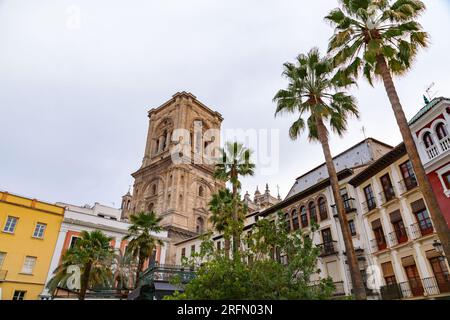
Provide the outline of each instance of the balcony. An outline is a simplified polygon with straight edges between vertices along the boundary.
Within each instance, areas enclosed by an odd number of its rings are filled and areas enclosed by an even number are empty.
[[[345,212],[348,213],[354,212],[357,210],[355,204],[355,199],[353,198],[346,198],[348,199],[343,199],[343,203]],[[335,204],[333,205],[331,205],[333,211],[333,215],[337,216],[337,209]]]
[[[379,251],[385,250],[387,248],[387,244],[385,236],[383,236],[376,239],[373,239],[370,241],[372,249],[372,252],[375,253]]]
[[[365,203],[364,201],[362,205],[363,207],[364,213],[365,213],[369,212],[377,207],[376,197],[375,199],[375,197],[371,197],[373,198],[369,198]]]
[[[413,238],[416,239],[432,234],[434,231],[430,218],[427,218],[418,223],[413,224],[410,226],[410,230]]]
[[[431,147],[425,149],[426,151],[427,157],[428,155],[429,160],[433,159],[439,155],[439,151],[436,145],[429,146]]]
[[[445,137],[439,141],[439,145],[440,145],[443,152],[445,152],[449,150],[450,148],[450,137]]]
[[[442,294],[450,293],[450,278],[449,274],[438,274],[434,277],[430,277],[422,279],[418,278],[412,278],[405,282],[386,285],[380,288],[381,295],[383,300],[404,299],[416,297],[421,297],[425,295],[430,296],[434,296]]]
[[[408,177],[403,180],[399,181],[399,183],[401,194],[403,194],[411,190],[415,189],[418,185],[417,180],[415,176],[412,176]]]
[[[406,228],[404,227],[398,229],[393,232],[389,233],[389,238],[388,236],[391,246],[396,246],[396,245],[408,242],[408,233]]]
[[[383,205],[392,200],[396,197],[395,191],[394,191],[393,187],[390,187],[390,188],[384,191],[379,193],[381,205]]]
[[[316,246],[320,249],[320,253],[319,256],[322,257],[336,254],[338,253],[337,242],[338,241],[331,241],[329,242],[325,242],[321,244],[320,244]]]
[[[7,270],[0,270],[0,282],[5,281],[7,274]]]

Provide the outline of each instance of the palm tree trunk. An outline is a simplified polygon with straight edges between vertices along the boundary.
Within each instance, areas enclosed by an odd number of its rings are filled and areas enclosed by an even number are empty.
[[[142,271],[144,263],[144,258],[143,258],[139,256],[138,260],[138,264],[136,272],[135,287],[135,289],[138,288],[139,280],[141,271]]]
[[[319,140],[322,146],[331,185],[339,220],[344,242],[346,255],[350,271],[354,295],[357,300],[363,300],[367,299],[364,285],[359,267],[347,218],[344,207],[344,204],[340,192],[338,177],[336,171],[333,161],[328,141],[328,135],[327,130],[321,118],[317,118],[316,123]]]
[[[423,166],[408,123],[401,104],[389,69],[384,56],[380,54],[377,58],[378,64],[386,91],[392,107],[399,128],[410,160],[417,178],[420,190],[424,198],[439,238],[443,246],[444,252],[448,262],[450,263],[450,233],[448,225],[441,211]]]
[[[84,300],[89,282],[90,274],[92,266],[92,264],[91,263],[87,263],[84,267],[84,271],[82,275],[81,282],[81,286],[79,296],[79,300]]]
[[[233,214],[233,221],[234,225],[233,226],[232,232],[233,244],[232,242],[233,250],[233,258],[237,257],[240,245],[240,236],[238,232],[238,226],[237,228],[238,222],[237,203],[237,199],[238,193],[237,186],[235,182],[232,183],[232,184]],[[232,169],[231,176],[232,174],[232,182],[234,178],[235,180],[237,180],[237,174],[236,169]]]

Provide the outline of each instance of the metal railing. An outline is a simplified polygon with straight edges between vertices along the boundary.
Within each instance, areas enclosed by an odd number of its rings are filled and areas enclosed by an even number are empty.
[[[440,153],[436,145],[433,145],[428,148],[426,148],[426,152],[430,160],[434,158],[440,154]]]
[[[369,212],[377,207],[377,204],[376,199],[377,198],[373,197],[371,198],[370,198],[362,204],[363,206],[364,213],[365,213]]]
[[[430,277],[421,279],[417,277],[415,278],[411,278],[404,282],[386,285],[380,287],[381,296],[383,300],[404,299],[408,298],[424,296],[425,292],[427,296],[432,296],[450,292],[450,277],[448,273],[441,273],[434,276],[435,277]]]
[[[377,238],[370,241],[373,253],[384,250],[385,249],[388,247],[387,244],[386,237],[384,236]]]
[[[343,199],[343,201],[344,209],[346,213],[350,213],[355,211],[357,210],[354,201],[355,203],[355,199],[353,198],[346,198],[348,199]],[[337,208],[335,204],[333,205],[331,205],[333,212],[334,215],[338,214],[337,213]]]
[[[411,225],[410,228],[411,233],[414,239],[417,239],[422,237],[433,233],[434,229],[430,218],[426,218],[420,222]]]
[[[338,253],[337,242],[338,241],[328,241],[330,242],[325,242],[321,244],[318,244],[317,246],[320,250],[320,255],[321,257],[330,255],[337,254]]]
[[[400,186],[401,194],[403,194],[417,187],[418,185],[418,183],[416,177],[413,175],[412,175],[398,182]]]
[[[443,152],[444,152],[450,149],[450,137],[446,136],[448,137],[445,137],[439,141],[439,143],[441,147]]]
[[[396,197],[396,195],[393,187],[391,187],[385,191],[383,191],[379,193],[380,199],[380,201],[382,205],[392,200]]]
[[[402,227],[390,233],[389,232],[389,237],[390,245],[393,246],[403,243],[409,242],[408,241],[408,233],[406,227]]]

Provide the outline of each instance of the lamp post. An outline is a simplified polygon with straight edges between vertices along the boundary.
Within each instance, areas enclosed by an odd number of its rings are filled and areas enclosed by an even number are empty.
[[[433,245],[434,249],[440,254],[439,258],[440,260],[444,260],[445,258],[444,251],[442,243],[438,240],[435,239],[432,245]]]

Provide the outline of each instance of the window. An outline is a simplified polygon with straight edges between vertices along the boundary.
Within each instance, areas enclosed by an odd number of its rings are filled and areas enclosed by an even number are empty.
[[[310,215],[310,219],[311,223],[316,222],[317,222],[317,218],[316,207],[314,202],[310,202],[308,206]]]
[[[423,236],[429,234],[433,232],[433,228],[432,223],[427,210],[426,209],[422,209],[422,210],[415,212],[414,212],[420,231]]]
[[[69,248],[73,248],[76,244],[76,243],[79,238],[80,237],[72,236],[72,239],[71,237]]]
[[[403,179],[403,184],[406,189],[406,190],[410,190],[417,186],[417,182],[412,166],[411,162],[408,159],[408,161],[400,165],[400,169]]]
[[[355,220],[349,220],[348,222],[350,231],[352,236],[356,236],[356,227],[354,221]]]
[[[218,241],[217,244],[217,250],[220,251],[221,249],[221,241]]]
[[[26,256],[21,272],[27,274],[32,274],[33,272],[34,267],[36,263],[37,258],[35,257],[30,256]]]
[[[348,213],[349,212],[353,209],[352,206],[351,201],[348,195],[347,189],[346,188],[342,188],[340,191],[341,197],[343,201],[345,211]]]
[[[6,256],[6,253],[4,252],[0,252],[0,270],[2,266]]]
[[[156,195],[157,191],[156,184],[152,185],[152,195]]]
[[[204,190],[203,186],[199,186],[198,193],[199,196],[202,197],[204,196]]]
[[[186,248],[182,248],[181,253],[181,257],[182,259],[185,258],[186,254]]]
[[[448,136],[448,132],[445,124],[441,122],[436,127],[436,133],[438,137],[439,140],[441,140],[446,137]]]
[[[391,200],[395,197],[395,193],[392,184],[389,174],[384,174],[380,179],[382,186],[385,199],[386,202]]]
[[[390,261],[388,262],[382,263],[381,266],[386,285],[395,285],[396,283],[396,279],[393,267],[391,262]]]
[[[443,174],[442,175],[442,179],[444,182],[447,189],[450,189],[450,171],[448,171]]]
[[[15,290],[14,293],[12,300],[23,300],[26,293],[26,291],[23,291]]]
[[[324,220],[326,220],[328,218],[328,214],[326,205],[326,201],[325,201],[324,197],[320,197],[318,201],[319,213],[321,221]]]
[[[430,148],[433,144],[434,146],[434,142],[433,140],[430,132],[426,132],[423,137],[423,141],[425,145],[426,148]]]
[[[284,218],[286,225],[286,231],[288,231],[288,233],[291,229],[291,226],[289,213],[285,213]]]
[[[395,237],[395,239],[392,239],[392,235],[390,240],[396,240],[397,243],[403,243],[407,241],[408,239],[407,233],[403,222],[400,210],[397,210],[389,214],[394,231]]]
[[[299,229],[300,225],[299,227],[299,219],[297,210],[294,209],[292,212],[292,220],[293,230],[295,230]]]
[[[375,238],[375,243],[378,250],[383,250],[387,248],[387,244],[384,233],[381,223],[381,221],[380,219],[376,219],[376,220],[372,222],[372,228]]]
[[[196,250],[195,245],[192,245],[191,248],[191,257],[195,252]]]
[[[366,203],[367,211],[373,210],[376,206],[375,198],[372,187],[370,184],[364,188],[364,194],[366,199]]]
[[[204,222],[203,218],[199,217],[197,218],[196,231],[196,232],[200,234],[203,233],[204,229]]]
[[[308,222],[307,211],[305,206],[304,206],[303,207],[302,206],[300,210],[301,214],[300,217],[301,221],[301,225],[303,229],[304,228],[308,226]]]
[[[41,223],[37,223],[33,234],[33,237],[42,239],[44,235],[44,232],[46,228],[46,224]]]
[[[18,218],[10,216],[8,216],[5,226],[3,231],[7,233],[14,233],[16,225],[17,225]]]

